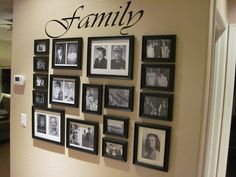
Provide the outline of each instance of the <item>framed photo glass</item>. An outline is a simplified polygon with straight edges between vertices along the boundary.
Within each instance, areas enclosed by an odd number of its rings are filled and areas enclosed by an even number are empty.
[[[160,170],[164,171],[168,171],[169,152],[170,144],[170,134],[171,128],[166,126],[149,124],[141,123],[136,122],[135,125],[134,144],[134,148],[133,163],[151,168]]]
[[[37,55],[49,55],[49,46],[50,40],[48,39],[36,39],[38,40],[34,40],[34,54]]]
[[[115,36],[113,37],[89,37],[88,40],[88,52],[87,76],[90,77],[106,77],[115,78],[132,79],[133,75],[133,68],[134,46],[134,36]]]
[[[34,57],[34,72],[48,72],[48,68],[49,58],[47,57]]]
[[[47,91],[33,90],[33,105],[39,107],[47,107],[48,105],[48,93]]]
[[[37,89],[41,89],[46,90],[48,89],[48,74],[33,74],[33,88]]]

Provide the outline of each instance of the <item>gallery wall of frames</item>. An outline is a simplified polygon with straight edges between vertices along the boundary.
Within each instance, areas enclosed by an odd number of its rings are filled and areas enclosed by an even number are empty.
[[[120,36],[92,37],[84,38],[78,37],[54,39],[35,39],[34,42],[33,75],[32,126],[32,138],[53,143],[72,149],[96,155],[99,155],[99,143],[102,143],[102,157],[121,161],[126,164],[128,148],[132,148],[134,165],[141,165],[150,168],[164,171],[168,171],[169,151],[171,147],[170,143],[171,127],[155,123],[156,120],[169,121],[173,120],[174,96],[175,64],[176,42],[176,35],[144,35],[142,38],[142,45],[140,49],[142,53],[140,72],[140,85],[130,83],[122,85],[105,84],[101,80],[100,84],[96,84],[91,81],[81,83],[80,75],[69,75],[57,74],[64,70],[87,70],[87,76],[82,76],[97,79],[133,80],[133,72],[135,41],[135,36]],[[51,105],[60,105],[63,107],[73,107],[80,110],[83,114],[89,114],[93,116],[99,115],[103,117],[103,135],[99,135],[99,123],[96,121],[77,119],[65,116],[66,111],[63,109],[57,109],[51,108]],[[131,135],[129,129],[131,122],[128,117],[118,115],[121,111],[132,112],[138,110],[139,117],[141,121],[134,122],[134,130]],[[139,94],[139,100],[138,109],[134,109],[134,94],[136,90],[141,90]],[[113,114],[104,114],[104,109],[116,109]],[[133,136],[134,141],[132,145],[128,145],[128,140],[129,136]],[[87,49],[87,58],[82,58],[82,53]],[[56,74],[49,74],[49,69],[57,70]],[[82,62],[86,62],[87,68],[82,68]],[[148,118],[154,123],[147,123]],[[84,46],[83,44],[85,40],[88,45]]]

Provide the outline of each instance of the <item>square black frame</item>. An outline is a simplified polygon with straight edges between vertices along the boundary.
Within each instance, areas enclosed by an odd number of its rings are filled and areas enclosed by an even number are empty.
[[[62,38],[58,39],[53,39],[53,43],[52,60],[52,68],[57,69],[81,69],[82,63],[83,39],[81,38]],[[70,42],[77,43],[76,53],[76,63],[66,64],[66,62],[68,58],[68,44],[72,43]],[[58,64],[55,62],[56,58],[56,54],[57,50],[56,46],[57,44],[61,44],[61,47],[64,48],[65,48],[63,52],[64,52],[64,63],[58,63]]]
[[[66,140],[67,138],[66,144],[67,148],[68,148],[81,151],[97,155],[98,153],[99,131],[99,126],[98,122],[94,122],[82,120],[67,118],[67,126],[66,133],[67,131]],[[94,131],[93,146],[94,146],[93,150],[91,150],[84,148],[73,146],[70,144],[70,136],[71,138],[70,129],[70,123],[81,124],[87,125],[88,126],[92,126],[94,127]]]
[[[52,143],[64,146],[65,145],[65,141],[64,136],[65,138],[65,131],[64,133],[65,127],[65,111],[63,110],[49,108],[45,108],[32,106],[32,138],[35,139],[41,140]],[[35,112],[38,110],[45,111],[50,113],[50,112],[55,114],[55,113],[60,115],[60,140],[58,141],[52,140],[38,136],[35,133],[35,124],[37,125],[35,121]],[[47,115],[46,112],[45,114]]]
[[[36,89],[47,90],[48,88],[48,74],[33,74],[33,88]],[[41,81],[37,81],[37,78],[41,78]]]
[[[108,138],[103,138],[102,145],[102,156],[109,158],[126,162],[127,160],[127,154],[128,142],[123,140],[119,140]],[[120,145],[122,146],[122,152],[118,152],[121,153],[122,153],[122,154],[118,156],[113,148],[112,150],[111,148],[112,151],[108,153],[112,153],[110,154],[109,155],[106,151],[106,143],[108,143]],[[114,152],[115,155],[113,155]],[[117,156],[115,156],[116,154]]]
[[[174,83],[175,69],[175,65],[173,64],[142,64],[141,75],[141,88],[144,89],[152,89],[158,91],[166,91],[173,92],[174,90]],[[149,69],[153,72],[148,75],[147,74],[147,69]],[[147,83],[147,78],[148,78],[150,83]]]
[[[106,135],[110,135],[126,138],[128,138],[129,126],[129,119],[128,117],[124,117],[111,115],[104,115],[103,118],[103,133]],[[124,126],[124,128],[123,133],[119,133],[115,131],[117,130],[111,131],[113,130],[109,130],[108,126],[108,122],[109,118],[111,120],[123,122]],[[115,126],[114,129],[117,129]]]
[[[123,110],[129,111],[133,111],[133,107],[134,93],[134,87],[132,86],[121,86],[109,85],[105,85],[105,103],[104,107],[107,108]],[[127,102],[128,102],[128,106],[127,107],[121,106],[117,106],[116,104],[118,103],[114,103],[114,105],[109,104],[111,97],[109,97],[109,90],[111,89],[124,90],[128,90],[129,92],[129,96]],[[123,98],[119,98],[119,100],[117,100],[117,97],[116,99],[117,101],[123,101],[126,97],[127,96],[123,95],[124,96]]]
[[[90,37],[88,38],[88,42],[87,55],[88,53],[87,62],[87,76],[90,77],[102,77],[114,79],[127,79],[132,80],[133,78],[133,72],[134,52],[134,36],[105,36],[103,37]],[[127,74],[117,74],[120,73],[121,68],[119,69],[114,69],[114,67],[112,72],[112,68],[102,68],[104,69],[98,71],[102,73],[94,73],[91,70],[92,67],[94,70],[94,66],[92,61],[92,57],[93,53],[92,50],[96,50],[94,49],[92,47],[93,43],[99,42],[100,44],[96,44],[98,45],[97,50],[101,50],[102,47],[104,52],[104,49],[106,54],[107,54],[106,50],[103,46],[107,45],[111,54],[109,57],[111,64],[112,62],[112,49],[114,49],[115,51],[115,41],[117,46],[120,46],[119,48],[117,47],[117,51],[122,48],[121,47],[121,42],[125,40],[129,41],[127,46],[129,53],[125,56],[127,56],[128,62],[125,63],[126,69],[124,69],[126,73]],[[101,44],[104,40],[104,45],[102,45]],[[117,70],[120,71],[120,72],[117,72]],[[112,44],[113,46],[114,48],[112,48]],[[127,51],[126,49],[125,47],[125,51]],[[109,43],[110,40],[110,45]],[[106,66],[108,65],[107,63]]]
[[[37,55],[49,55],[49,49],[50,39],[37,39],[35,40],[34,41],[34,54]],[[45,51],[38,51],[38,46],[41,42],[42,45],[42,42],[45,46]]]
[[[43,57],[34,57],[34,72],[48,72],[49,66],[48,67],[49,63],[49,57],[41,56]],[[37,62],[41,61],[44,63],[44,68],[38,68],[37,63]]]
[[[163,171],[167,172],[168,171],[169,155],[170,147],[170,143],[171,127],[167,126],[144,123],[136,122],[135,124],[134,141],[133,160],[133,164],[141,165],[146,167]],[[149,133],[146,133],[146,141],[149,135],[150,136],[154,136],[156,140],[156,146],[158,146],[158,141],[159,139],[159,151],[163,151],[161,152],[164,153],[163,157],[163,165],[161,166],[155,165],[155,163],[150,163],[156,161],[150,157],[149,158],[147,153],[146,156],[147,157],[142,157],[139,159],[144,158],[150,160],[145,162],[138,160],[138,156],[139,156],[138,152],[140,147],[140,144],[146,146],[146,143],[143,144],[143,142],[139,142],[139,132],[140,134],[139,128],[141,127],[150,131]],[[153,133],[158,131],[156,130],[163,131],[164,131],[164,135],[162,135],[166,138],[161,139],[165,145],[164,144],[164,148],[160,148],[162,147],[160,144],[161,143],[160,138],[157,133]]]
[[[176,35],[148,35],[142,37],[142,61],[163,62],[175,62],[176,46]],[[151,56],[147,56],[147,44],[154,43],[155,41],[155,47],[158,46],[158,48],[154,48],[152,44],[152,49],[149,55]],[[165,46],[159,46],[162,45],[164,41],[165,45]],[[169,43],[169,42],[171,43],[166,45],[166,42]],[[163,54],[161,53],[162,51],[163,49]],[[168,52],[166,55],[166,51]],[[160,48],[162,47],[162,49]],[[157,44],[158,43],[160,44]]]
[[[48,105],[48,91],[34,90],[33,91],[33,98],[32,96],[33,100],[33,105],[37,107],[47,107]],[[38,102],[40,101],[43,103]]]
[[[82,102],[82,112],[87,113],[97,114],[100,115],[102,114],[103,102],[103,85],[91,84],[83,84]],[[87,102],[86,95],[87,97],[86,92],[88,88],[94,88],[98,90],[97,101],[97,111],[90,110],[86,109]],[[94,98],[94,95],[92,95],[90,96]],[[95,102],[93,99],[93,103]]]
[[[55,75],[50,75],[50,104],[66,105],[68,106],[75,107],[79,107],[79,102],[80,84],[80,77],[78,76],[73,76]],[[74,97],[71,103],[69,102],[72,100],[70,100],[66,102],[65,101],[64,99],[66,99],[64,94],[65,90],[63,91],[61,89],[60,94],[59,92],[60,97],[62,97],[58,99],[54,99],[53,96],[53,81],[58,79],[61,85],[61,80],[63,85],[64,86],[60,85],[60,87],[64,87],[62,88],[65,89],[65,84],[64,83],[67,81],[71,82],[72,80],[74,83],[74,90],[73,97]],[[70,98],[71,97],[67,98],[70,99]],[[60,95],[61,94],[62,92],[62,95]]]
[[[155,119],[160,120],[170,121],[172,120],[173,108],[173,94],[160,93],[150,92],[141,92],[140,95],[140,111],[139,113],[140,117],[147,118]],[[164,104],[166,104],[166,100],[168,103],[167,107],[163,107],[162,102],[164,101],[163,105]],[[149,104],[145,103],[145,97],[149,97],[148,99],[148,103]],[[150,100],[150,97],[155,98],[155,105],[152,101],[154,100]],[[145,112],[145,105],[147,110]],[[147,112],[149,113],[150,111],[150,114],[147,114]]]

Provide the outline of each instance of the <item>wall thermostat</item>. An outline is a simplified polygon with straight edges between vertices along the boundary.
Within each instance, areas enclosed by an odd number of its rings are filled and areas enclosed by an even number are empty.
[[[23,75],[14,75],[14,84],[19,85],[24,85],[25,83],[25,76]]]

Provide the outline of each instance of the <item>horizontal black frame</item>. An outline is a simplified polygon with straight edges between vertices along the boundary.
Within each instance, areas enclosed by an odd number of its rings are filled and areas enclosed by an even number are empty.
[[[34,72],[48,72],[49,66],[49,57],[43,57],[45,56],[39,57],[41,56],[37,57],[34,57]],[[37,65],[38,63],[39,62],[43,62],[44,66],[43,64],[43,68],[38,68],[41,67]]]
[[[48,105],[48,91],[34,90],[33,91],[33,98],[32,96],[33,100],[33,105],[39,107],[47,107]]]
[[[135,125],[134,140],[133,159],[133,164],[141,165],[146,167],[163,171],[167,172],[168,171],[169,155],[170,147],[170,143],[171,127],[167,126],[150,124],[146,123],[136,122]],[[138,146],[142,145],[143,142],[139,142],[139,133],[140,133],[139,129],[140,127],[152,130],[154,129],[155,130],[165,131],[165,138],[163,143],[165,144],[163,149],[162,150],[160,144],[160,151],[164,151],[164,156],[163,166],[154,165],[156,164],[154,163],[148,163],[143,161],[139,161],[138,158],[138,148],[141,148]],[[155,162],[154,159],[153,162]],[[161,143],[163,142],[158,142]],[[157,137],[157,134],[156,135]]]
[[[49,46],[50,42],[50,39],[38,39],[34,40],[34,54],[37,55],[49,55],[49,48],[50,44]],[[45,51],[38,51],[38,47],[37,47],[40,43],[45,45]]]
[[[47,90],[48,88],[48,74],[33,74],[33,88],[36,89]],[[37,82],[37,78],[40,78],[39,82],[38,80]]]

